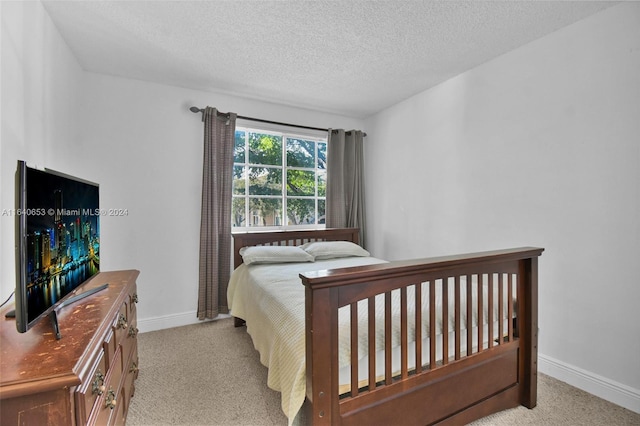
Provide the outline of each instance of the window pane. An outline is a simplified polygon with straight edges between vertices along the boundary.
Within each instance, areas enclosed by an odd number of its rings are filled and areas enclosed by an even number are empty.
[[[325,197],[326,195],[326,170],[318,170],[318,196]]]
[[[278,168],[256,167],[249,167],[249,195],[282,195],[282,169]]]
[[[325,142],[318,142],[318,169],[326,169],[327,151],[327,143]]]
[[[233,187],[233,194],[237,195],[241,195],[246,193],[245,182],[245,166],[234,166]]]
[[[293,170],[287,170],[287,195],[298,196],[315,196],[315,174],[313,171]]]
[[[234,158],[234,162],[239,163],[245,163],[245,139],[246,131],[236,130],[235,135]]]
[[[288,225],[296,225],[315,224],[315,199],[305,199],[287,198],[287,209]]]
[[[249,226],[282,226],[282,212],[283,208],[281,199],[271,198],[250,198],[250,221]]]
[[[325,206],[326,204],[324,199],[320,200],[319,198],[318,203],[318,224],[325,224],[326,222],[325,218],[326,216],[326,210]]]
[[[315,168],[315,142],[298,139],[287,138],[287,166],[292,167],[298,167]]]
[[[245,207],[245,198],[235,197],[232,200],[232,226],[239,227],[246,226]]]
[[[253,164],[278,165],[282,165],[282,137],[266,134],[250,132],[249,135],[249,162]]]

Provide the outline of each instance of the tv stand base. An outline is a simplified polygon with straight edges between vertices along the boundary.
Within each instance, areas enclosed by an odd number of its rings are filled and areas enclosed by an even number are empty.
[[[77,294],[62,302],[56,309],[60,309],[82,299],[83,299],[100,291],[106,289],[109,285],[109,283],[105,283],[98,286],[99,287],[92,288],[81,293]]]
[[[57,315],[57,310],[83,299],[96,293],[107,288],[108,288],[109,283],[104,283],[104,284],[75,295],[64,301],[53,310],[50,314],[50,316],[55,335],[57,340],[60,340],[62,336],[60,332]]]

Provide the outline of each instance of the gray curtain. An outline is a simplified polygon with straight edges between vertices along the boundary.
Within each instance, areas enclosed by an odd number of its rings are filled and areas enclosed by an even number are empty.
[[[327,178],[326,201],[326,224],[327,228],[356,227],[360,229],[360,244],[364,247],[365,223],[364,176],[363,133],[358,130],[346,131],[342,129],[329,129],[328,134]]]
[[[203,113],[204,129],[204,149],[200,244],[198,309],[196,314],[200,320],[214,318],[221,313],[228,313],[227,298],[226,294],[231,267],[231,215],[233,158],[236,113],[221,114],[215,108],[207,107]]]

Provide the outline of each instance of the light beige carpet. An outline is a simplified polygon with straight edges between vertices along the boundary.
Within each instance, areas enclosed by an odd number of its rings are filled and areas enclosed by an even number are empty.
[[[199,324],[139,334],[140,375],[136,383],[136,392],[130,407],[127,422],[129,426],[150,425],[287,425],[287,420],[280,408],[280,394],[267,388],[267,369],[260,364],[258,355],[245,328],[234,328],[231,318]],[[493,415],[472,424],[481,425],[640,425],[640,415],[605,401],[545,375],[540,375],[538,385],[538,406],[532,410],[520,407]]]

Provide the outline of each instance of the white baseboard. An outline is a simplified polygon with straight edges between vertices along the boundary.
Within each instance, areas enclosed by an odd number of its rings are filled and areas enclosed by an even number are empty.
[[[640,390],[631,387],[614,381],[547,356],[540,354],[538,356],[538,368],[541,373],[548,375],[601,398],[640,414]]]
[[[203,321],[197,319],[197,313],[195,310],[187,312],[152,318],[138,318],[137,324],[140,333],[148,332],[177,327],[200,323]],[[230,317],[226,314],[221,314],[217,319]]]

